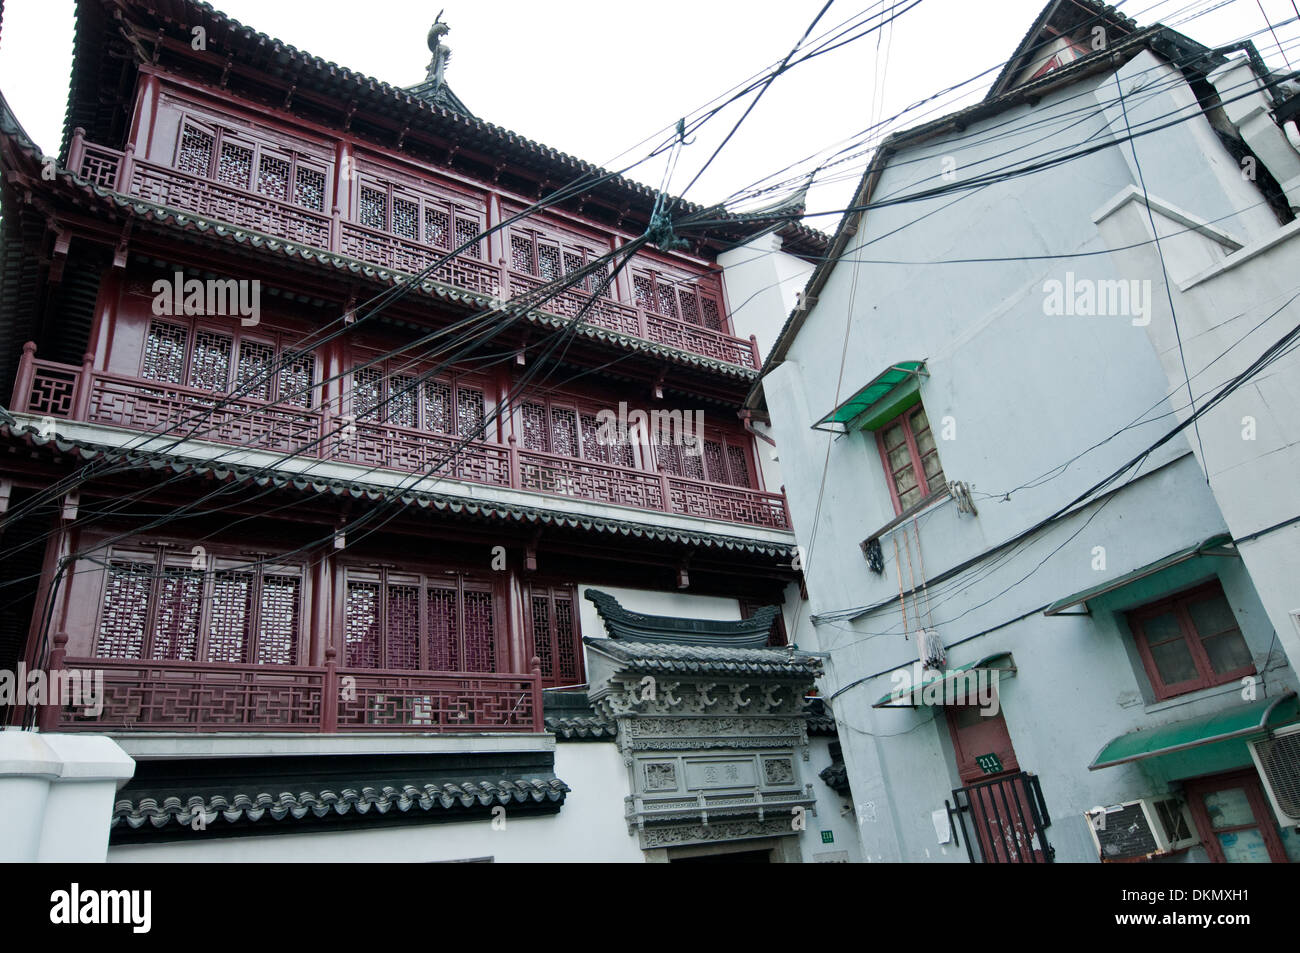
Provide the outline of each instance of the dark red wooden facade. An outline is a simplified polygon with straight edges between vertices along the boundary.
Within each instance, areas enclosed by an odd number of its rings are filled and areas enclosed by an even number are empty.
[[[794,572],[770,533],[790,526],[784,495],[764,485],[753,442],[736,413],[759,364],[756,344],[733,333],[714,245],[700,240],[682,254],[642,250],[611,280],[607,270],[582,278],[500,333],[490,346],[450,365],[431,336],[483,311],[481,295],[506,302],[587,268],[642,231],[652,198],[621,182],[492,230],[562,183],[560,167],[495,127],[395,98],[412,116],[395,136],[383,132],[394,116],[369,104],[363,80],[335,77],[335,110],[270,67],[247,36],[215,32],[222,59],[181,41],[188,21],[162,16],[158,3],[82,0],[70,127],[61,162],[72,175],[39,176],[40,159],[18,133],[3,137],[7,242],[23,253],[6,261],[6,280],[25,289],[5,299],[4,371],[14,412],[42,418],[39,427],[7,426],[2,500],[42,526],[38,533],[0,526],[19,545],[8,561],[31,576],[22,644],[6,650],[30,664],[105,671],[107,706],[95,719],[64,709],[10,714],[65,729],[540,731],[542,688],[583,684],[578,581],[681,587],[759,604],[777,601]],[[579,520],[540,522],[490,508],[392,506],[381,489],[419,476],[439,493],[474,501],[477,487],[508,493],[511,506],[596,505],[604,522],[653,527],[668,516],[702,519],[691,534],[596,533]],[[598,414],[619,409],[704,411],[700,450],[598,439]],[[226,313],[174,314],[158,307],[156,287],[180,274],[185,279],[260,282],[257,321]],[[588,328],[558,360],[535,345],[582,311]],[[421,285],[371,320],[368,302],[444,258]],[[113,63],[91,51],[95,37],[121,60],[118,103],[91,101]],[[701,545],[714,532],[744,544],[738,526],[767,534],[759,547]],[[31,501],[66,479],[52,518]],[[519,393],[518,382],[541,360],[546,372]],[[123,37],[153,36],[150,58]],[[214,26],[212,11],[169,3]],[[359,532],[347,527],[374,508],[381,514]]]

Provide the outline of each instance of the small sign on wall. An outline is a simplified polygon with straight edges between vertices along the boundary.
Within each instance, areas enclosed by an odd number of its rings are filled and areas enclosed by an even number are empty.
[[[1002,763],[996,753],[989,753],[976,756],[975,760],[977,764],[985,774],[995,774],[1004,770]]]
[[[823,844],[830,844],[834,842],[834,836],[832,831],[826,831],[824,830],[820,832],[821,834],[821,840]]]

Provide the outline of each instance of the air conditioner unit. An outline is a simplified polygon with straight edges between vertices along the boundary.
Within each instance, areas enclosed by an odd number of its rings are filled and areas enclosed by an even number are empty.
[[[1100,859],[1104,862],[1127,861],[1168,854],[1199,843],[1199,838],[1185,802],[1173,796],[1143,798],[1104,808],[1096,808],[1085,813]]]
[[[1250,743],[1251,754],[1279,823],[1284,828],[1300,826],[1300,723],[1277,730],[1268,738]]]

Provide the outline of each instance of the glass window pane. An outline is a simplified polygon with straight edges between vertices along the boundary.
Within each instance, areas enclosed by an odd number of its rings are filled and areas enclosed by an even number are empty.
[[[1256,824],[1256,820],[1245,788],[1237,787],[1209,793],[1204,796],[1205,807],[1212,827],[1216,830],[1230,827]]]
[[[1231,863],[1270,863],[1271,859],[1268,853],[1267,846],[1262,834],[1258,829],[1253,828],[1217,834],[1226,862]]]
[[[1252,661],[1249,649],[1240,633],[1235,630],[1222,635],[1203,640],[1202,644],[1216,674],[1222,674],[1250,666]]]
[[[1141,621],[1142,630],[1149,644],[1154,645],[1172,640],[1182,640],[1184,636],[1177,616],[1170,612],[1166,612]]]
[[[1166,686],[1194,680],[1198,678],[1198,672],[1186,642],[1182,640],[1178,640],[1150,646],[1152,656],[1161,680]]]
[[[1187,603],[1187,610],[1199,635],[1203,638],[1238,628],[1232,609],[1223,595],[1217,594],[1209,598]]]

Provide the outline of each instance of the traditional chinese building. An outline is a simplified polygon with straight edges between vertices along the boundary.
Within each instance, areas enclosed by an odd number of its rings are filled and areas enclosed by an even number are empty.
[[[802,280],[827,241],[797,224],[761,234],[741,220],[647,244],[656,192],[476,118],[447,84],[446,24],[434,24],[427,79],[403,90],[318,59],[189,0],[78,0],[73,74],[63,141],[56,157],[42,154],[5,106],[0,141],[4,181],[0,308],[0,425],[0,568],[8,604],[0,624],[0,670],[86,673],[94,698],[12,698],[3,741],[45,764],[46,794],[27,794],[5,823],[28,832],[14,850],[35,857],[139,859],[660,859],[709,850],[780,859],[850,859],[857,837],[836,792],[816,775],[830,766],[831,720],[804,713],[818,664],[785,647],[783,613],[800,598],[786,500],[741,406],[762,362],[757,340],[780,311],[737,322],[722,261],[744,259],[746,283],[779,255]],[[677,703],[689,706],[694,757],[632,743]],[[605,639],[609,612],[662,616],[672,640]],[[672,673],[644,715],[614,699],[614,682]],[[604,621],[584,595],[592,586],[608,595]]]

